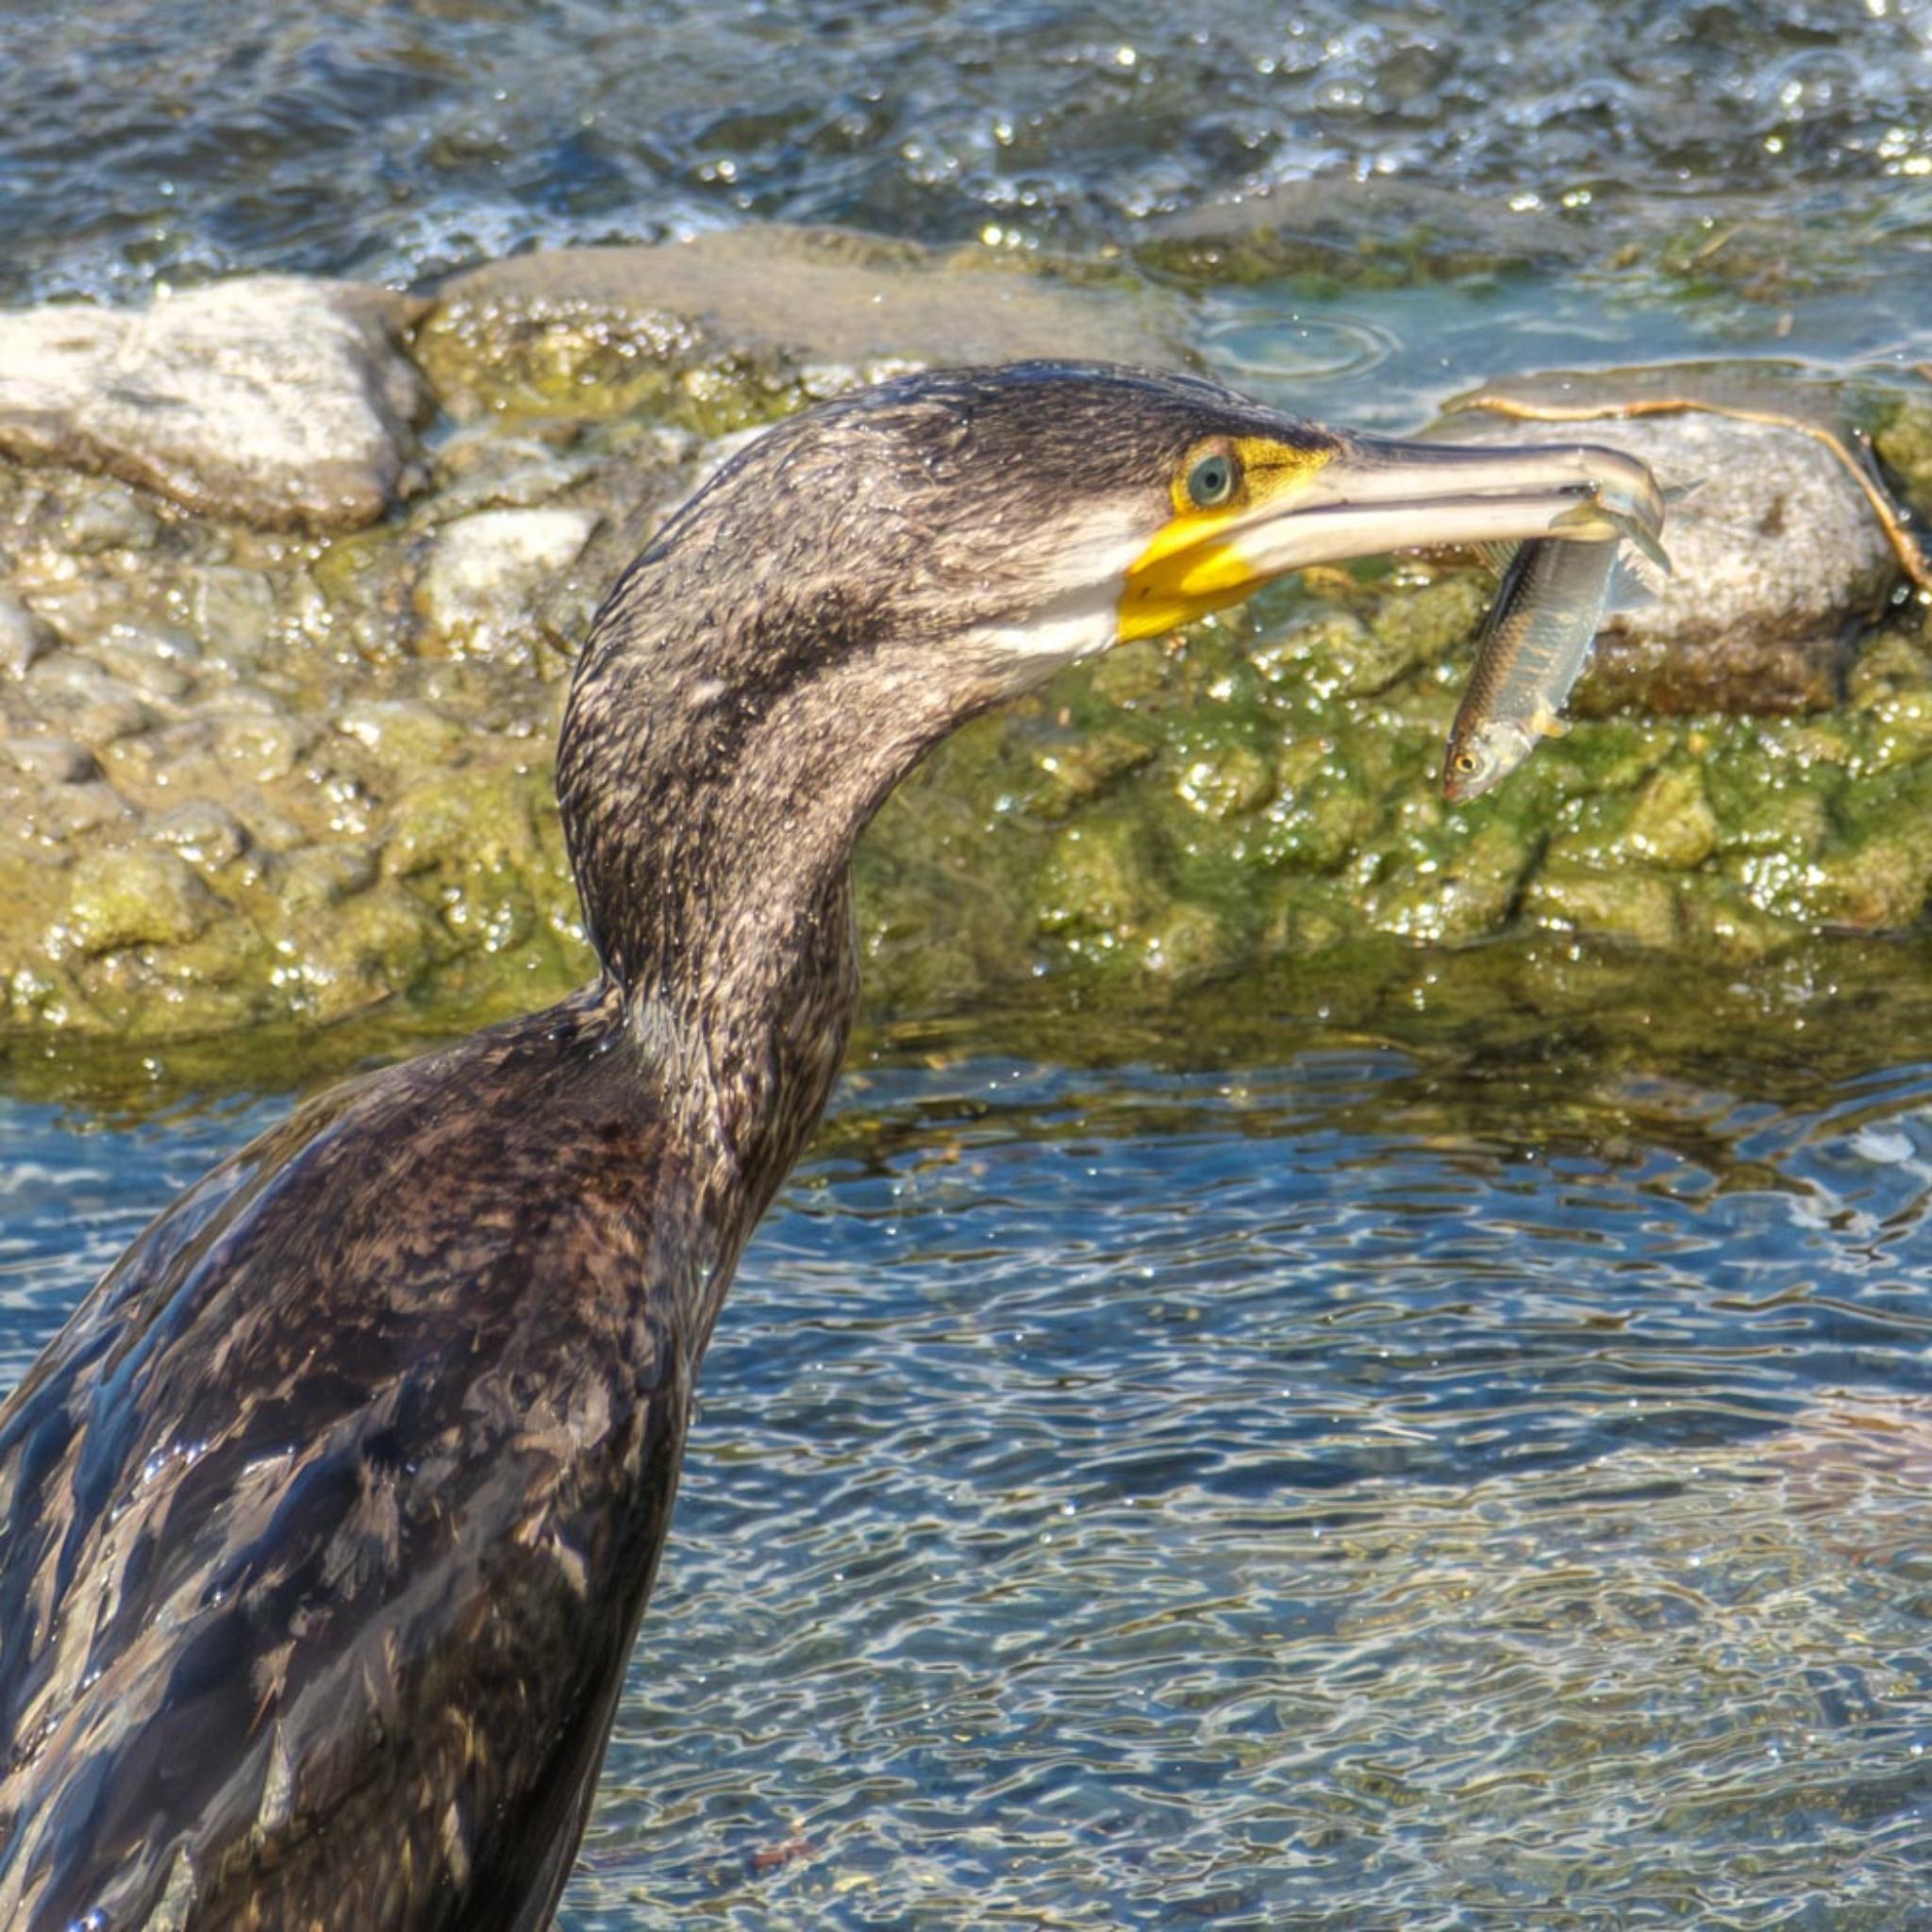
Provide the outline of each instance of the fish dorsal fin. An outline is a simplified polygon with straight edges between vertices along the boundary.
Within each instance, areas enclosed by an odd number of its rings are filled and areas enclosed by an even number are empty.
[[[1621,611],[1641,608],[1661,595],[1672,573],[1669,561],[1660,550],[1646,549],[1627,540],[1620,542],[1606,609]]]
[[[1473,547],[1480,561],[1500,578],[1505,575],[1521,547],[1518,541],[1487,541],[1475,543]]]

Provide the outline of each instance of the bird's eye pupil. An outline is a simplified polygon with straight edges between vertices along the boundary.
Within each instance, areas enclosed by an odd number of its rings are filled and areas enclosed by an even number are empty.
[[[1234,491],[1234,469],[1231,459],[1221,453],[1203,458],[1193,465],[1188,475],[1188,490],[1192,502],[1199,508],[1212,508],[1226,502]]]

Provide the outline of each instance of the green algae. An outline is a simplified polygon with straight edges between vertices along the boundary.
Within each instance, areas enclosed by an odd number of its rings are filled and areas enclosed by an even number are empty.
[[[1179,647],[1137,646],[1064,675],[1033,700],[959,733],[882,812],[858,857],[860,931],[871,997],[888,1013],[974,1005],[1044,979],[1097,1000],[1163,998],[1284,958],[1345,950],[1378,936],[1423,948],[1468,945],[1522,928],[1734,960],[1757,959],[1824,926],[1890,931],[1922,924],[1932,891],[1932,677],[1920,641],[1894,629],[1876,638],[1843,708],[1798,720],[1612,718],[1580,723],[1491,796],[1458,809],[1439,796],[1440,749],[1488,583],[1470,572],[1346,576],[1195,627]],[[433,703],[379,678],[320,736],[297,715],[224,719],[214,756],[280,803],[281,820],[242,811],[202,866],[180,847],[94,851],[71,871],[16,865],[8,892],[58,906],[0,937],[5,1026],[98,1029],[156,1038],[297,1016],[332,1022],[391,1000],[538,1003],[590,971],[550,791],[548,720],[491,738],[468,722],[490,674],[452,665],[448,698]]]
[[[197,939],[209,924],[216,904],[186,860],[168,853],[134,849],[93,852],[83,857],[70,874],[67,912],[51,940],[49,950],[58,952],[73,948],[91,958],[133,947],[181,945]]]
[[[874,1062],[932,1064],[969,1055],[1008,1056],[1077,1067],[1132,1064],[1205,1070],[1275,1065],[1312,1045],[1346,1039],[1400,1042],[1413,1066],[1399,1087],[1377,1086],[1359,1124],[1480,1138],[1496,1128],[1504,1094],[1511,1141],[1550,1151],[1613,1139],[1620,1129],[1681,1149],[1724,1185],[1763,1185],[1767,1173],[1746,1147],[1697,1136],[1656,1084],[1676,1076],[1780,1104],[1895,1060],[1899,1042],[1932,1039],[1932,931],[1884,939],[1812,936],[1743,960],[1576,938],[1517,926],[1507,939],[1464,947],[1422,947],[1384,934],[1250,964],[1237,983],[1213,978],[1177,989],[1152,983],[1101,1003],[1066,977],[995,991],[967,1008],[938,1002],[916,1013],[894,1009],[869,987],[849,1060],[857,1074]],[[537,1004],[537,989],[501,978],[450,994],[395,998],[323,1025],[279,1018],[236,1029],[151,1041],[135,1053],[123,1039],[90,1033],[0,1035],[0,1091],[104,1117],[129,1119],[218,1093],[279,1092],[323,1085],[362,1066],[403,1057]],[[832,1146],[875,1146],[862,1104],[826,1124]],[[1441,1083],[1438,1069],[1469,1062],[1486,1069],[1482,1083]],[[1085,1131],[1078,1113],[1060,1131]]]
[[[620,264],[626,301],[482,282],[446,295],[417,332],[416,350],[456,423],[438,446],[435,488],[375,527],[330,541],[249,534],[56,476],[27,487],[0,474],[0,520],[35,623],[50,619],[61,641],[31,667],[34,699],[76,745],[64,780],[52,740],[0,843],[0,1030],[106,1031],[138,1039],[345,1018],[391,1004],[534,1005],[590,971],[549,784],[560,685],[595,599],[695,475],[700,437],[778,414],[859,371],[773,341],[721,349],[718,331],[635,300],[635,273],[670,258]],[[885,808],[858,855],[859,936],[875,1010],[911,1015],[978,1006],[1044,984],[1092,1005],[1175,1001],[1227,976],[1389,945],[1430,954],[1525,932],[1749,963],[1833,927],[1896,932],[1924,924],[1932,874],[1932,656],[1917,608],[1897,607],[1844,658],[1842,687],[1802,718],[1586,716],[1490,796],[1458,809],[1440,797],[1440,751],[1493,579],[1470,568],[1318,570],[1171,642],[1124,645],[946,743]],[[1932,485],[1932,411],[1912,396],[1884,396],[1870,415],[1881,458],[1916,489]],[[958,309],[961,270],[835,238],[812,242],[807,282],[845,246],[864,275],[902,273]],[[1455,252],[1442,234],[1385,241],[1363,273],[1427,278]],[[488,564],[491,532],[525,533],[532,567],[465,574],[451,560],[466,529]],[[78,575],[64,549],[77,519],[103,541]],[[722,288],[757,287],[761,263],[724,260]],[[1101,292],[1117,300],[1138,271],[1113,265]],[[570,567],[552,567],[579,530],[592,533]],[[1632,696],[1585,688],[1584,711]],[[1006,295],[1029,280],[982,267]]]

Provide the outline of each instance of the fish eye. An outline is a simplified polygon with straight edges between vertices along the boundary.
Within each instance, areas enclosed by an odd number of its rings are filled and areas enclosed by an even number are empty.
[[[1474,774],[1479,768],[1480,760],[1474,750],[1463,749],[1456,753],[1453,762],[1456,770],[1464,774]]]
[[[1235,458],[1224,452],[1215,452],[1203,457],[1194,463],[1188,473],[1186,486],[1190,499],[1197,508],[1213,508],[1226,504],[1234,494],[1238,479],[1238,466]]]

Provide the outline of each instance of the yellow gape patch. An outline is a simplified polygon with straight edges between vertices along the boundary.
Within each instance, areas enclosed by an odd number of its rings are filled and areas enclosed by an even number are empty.
[[[1244,540],[1291,511],[1300,487],[1337,454],[1334,445],[1297,446],[1260,437],[1213,440],[1191,451],[1171,484],[1174,514],[1127,571],[1121,598],[1119,638],[1127,641],[1156,636],[1244,598],[1278,572],[1255,556]]]

